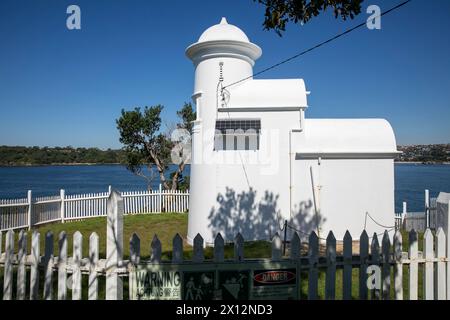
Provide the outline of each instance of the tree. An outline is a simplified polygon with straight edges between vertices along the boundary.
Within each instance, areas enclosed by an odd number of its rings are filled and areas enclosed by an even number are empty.
[[[145,107],[143,111],[139,108],[129,111],[122,109],[120,118],[115,121],[120,134],[120,142],[124,145],[123,149],[125,153],[127,168],[133,173],[146,179],[149,186],[154,177],[154,169],[156,168],[157,173],[163,186],[166,190],[170,189],[175,190],[183,183],[185,178],[182,173],[189,160],[189,155],[183,154],[184,150],[176,140],[171,139],[170,134],[173,132],[161,131],[161,112],[163,108],[162,104],[149,107]],[[183,107],[177,113],[181,121],[175,126],[179,129],[184,129],[188,131],[189,139],[192,128],[192,121],[195,120],[196,116],[190,103],[185,103]],[[182,160],[177,163],[177,169],[167,178],[166,173],[172,161],[174,150],[180,155],[182,155],[178,158]],[[143,166],[147,166],[150,172],[150,176],[145,175],[142,170]]]
[[[364,0],[279,0],[253,0],[266,6],[265,17],[263,24],[265,30],[269,30],[273,29],[277,34],[281,36],[288,22],[300,23],[304,24],[311,20],[312,18],[317,16],[328,8],[332,8],[335,18],[341,17],[344,21],[348,18],[352,19],[361,12],[361,4]]]

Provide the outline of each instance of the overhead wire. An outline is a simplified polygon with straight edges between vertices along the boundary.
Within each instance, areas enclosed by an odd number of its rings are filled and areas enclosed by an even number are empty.
[[[247,80],[280,66],[293,60],[320,47],[333,41],[362,27],[366,25],[367,22],[363,22],[338,34],[307,49],[301,52],[281,61],[262,70],[251,75],[234,82],[223,87],[223,89],[233,86]],[[374,19],[381,17],[403,6],[412,1],[413,0],[407,0],[381,13],[373,18]]]

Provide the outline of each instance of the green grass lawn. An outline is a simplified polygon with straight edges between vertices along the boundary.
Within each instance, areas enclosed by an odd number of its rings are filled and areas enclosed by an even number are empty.
[[[141,259],[148,259],[150,255],[150,245],[155,233],[162,243],[162,260],[171,260],[172,239],[178,232],[185,240],[187,233],[187,214],[172,213],[150,214],[130,215],[124,216],[124,259],[129,258],[129,240],[133,233],[137,234],[141,241]],[[99,247],[101,260],[106,257],[106,217],[100,217],[71,222],[47,224],[36,228],[41,235],[41,255],[44,254],[45,235],[49,231],[53,232],[54,238],[54,255],[58,256],[58,236],[61,231],[65,231],[68,236],[68,255],[72,256],[73,241],[73,234],[79,230],[83,236],[83,257],[87,257],[89,237],[93,231],[99,235]],[[267,241],[245,242],[243,255],[247,258],[271,258],[271,243]],[[355,268],[352,273],[352,295],[354,299],[358,299],[359,289],[359,269]],[[336,299],[342,298],[342,270],[338,269],[336,275]],[[319,298],[323,299],[325,295],[325,270],[320,270],[319,275]],[[302,272],[301,298],[306,298],[308,289],[307,278],[307,272]],[[404,266],[404,298],[408,299],[408,268]],[[192,247],[184,241],[184,258],[189,260],[192,256]],[[99,298],[104,298],[105,281],[103,277],[99,277]],[[225,246],[225,259],[233,258],[234,252],[232,244]],[[419,266],[419,300],[422,295],[422,268]],[[403,233],[403,251],[407,251],[409,246],[407,233]],[[213,248],[205,248],[205,258],[210,260],[213,256]],[[128,296],[127,288],[129,283],[124,278],[124,297]],[[419,234],[419,250],[422,250],[423,235]],[[2,295],[3,273],[1,269],[0,276],[1,297]],[[28,232],[28,250],[29,252],[32,232]],[[83,276],[83,287],[87,288],[87,276]],[[16,241],[15,250],[17,251],[17,244],[18,232],[16,232]],[[56,272],[54,276],[55,292],[56,294]],[[393,287],[390,294],[393,298],[394,294]],[[41,285],[44,277],[41,277]],[[391,284],[393,285],[393,274]],[[5,242],[3,238],[3,247]]]
[[[173,237],[178,233],[185,239],[187,228],[187,214],[177,214],[167,213],[165,214],[151,214],[129,215],[124,216],[124,232],[123,236],[124,250],[124,257],[129,258],[129,240],[133,233],[137,234],[141,242],[141,255],[144,260],[150,256],[150,245],[154,235],[157,235],[162,245],[164,257],[167,258],[171,250]],[[46,233],[49,231],[53,232],[54,238],[54,254],[58,256],[58,236],[60,232],[65,231],[68,236],[68,255],[72,255],[73,243],[73,235],[76,231],[80,231],[83,236],[83,256],[87,258],[88,254],[89,236],[95,231],[99,237],[99,254],[100,258],[106,258],[106,217],[100,217],[71,222],[48,224],[35,229],[41,234],[41,248],[43,248]]]
[[[150,214],[128,215],[124,216],[124,257],[126,260],[129,256],[129,241],[133,233],[136,233],[140,239],[141,257],[144,260],[149,258],[152,239],[156,234],[161,242],[162,248],[162,260],[171,260],[173,238],[178,232],[184,240],[187,234],[187,214],[175,213],[165,213],[163,214]],[[41,255],[44,251],[45,234],[49,231],[53,232],[54,238],[54,254],[58,256],[58,236],[61,231],[65,231],[68,236],[68,256],[72,254],[73,243],[72,242],[73,235],[76,231],[80,231],[83,236],[83,257],[88,257],[88,247],[89,237],[93,231],[99,235],[99,251],[100,258],[106,258],[106,217],[86,219],[82,221],[68,222],[63,224],[59,223],[48,224],[35,229],[41,234],[40,242],[41,244]],[[255,242],[247,242],[244,247],[247,258],[267,258],[271,256],[271,244],[266,241],[259,241]],[[189,260],[192,256],[192,246],[188,245],[185,239],[184,244],[184,258]],[[232,244],[225,247],[225,258],[232,258],[234,253]],[[213,248],[205,248],[205,258],[213,258]],[[29,244],[31,240],[31,231],[27,235]]]

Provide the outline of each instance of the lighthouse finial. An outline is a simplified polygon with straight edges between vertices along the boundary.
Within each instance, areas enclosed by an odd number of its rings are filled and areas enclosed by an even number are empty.
[[[224,17],[222,17],[220,24],[228,24],[226,18]]]

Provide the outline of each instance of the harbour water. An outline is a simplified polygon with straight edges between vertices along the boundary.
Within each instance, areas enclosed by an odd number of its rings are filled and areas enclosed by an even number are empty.
[[[58,194],[60,189],[65,189],[67,194],[90,193],[107,191],[109,185],[122,191],[147,189],[147,182],[142,178],[134,175],[121,165],[95,165],[91,166],[81,165],[79,166],[49,166],[27,167],[0,167],[0,199],[13,198],[25,198],[27,190],[32,189],[35,196],[54,195]],[[402,201],[406,201],[408,205],[408,211],[424,211],[424,190],[429,189],[432,197],[437,195],[440,191],[450,192],[450,165],[395,164],[395,202],[396,212],[402,212]],[[159,180],[156,174],[151,187],[156,190],[159,184]],[[184,174],[189,175],[189,167],[187,167]]]

